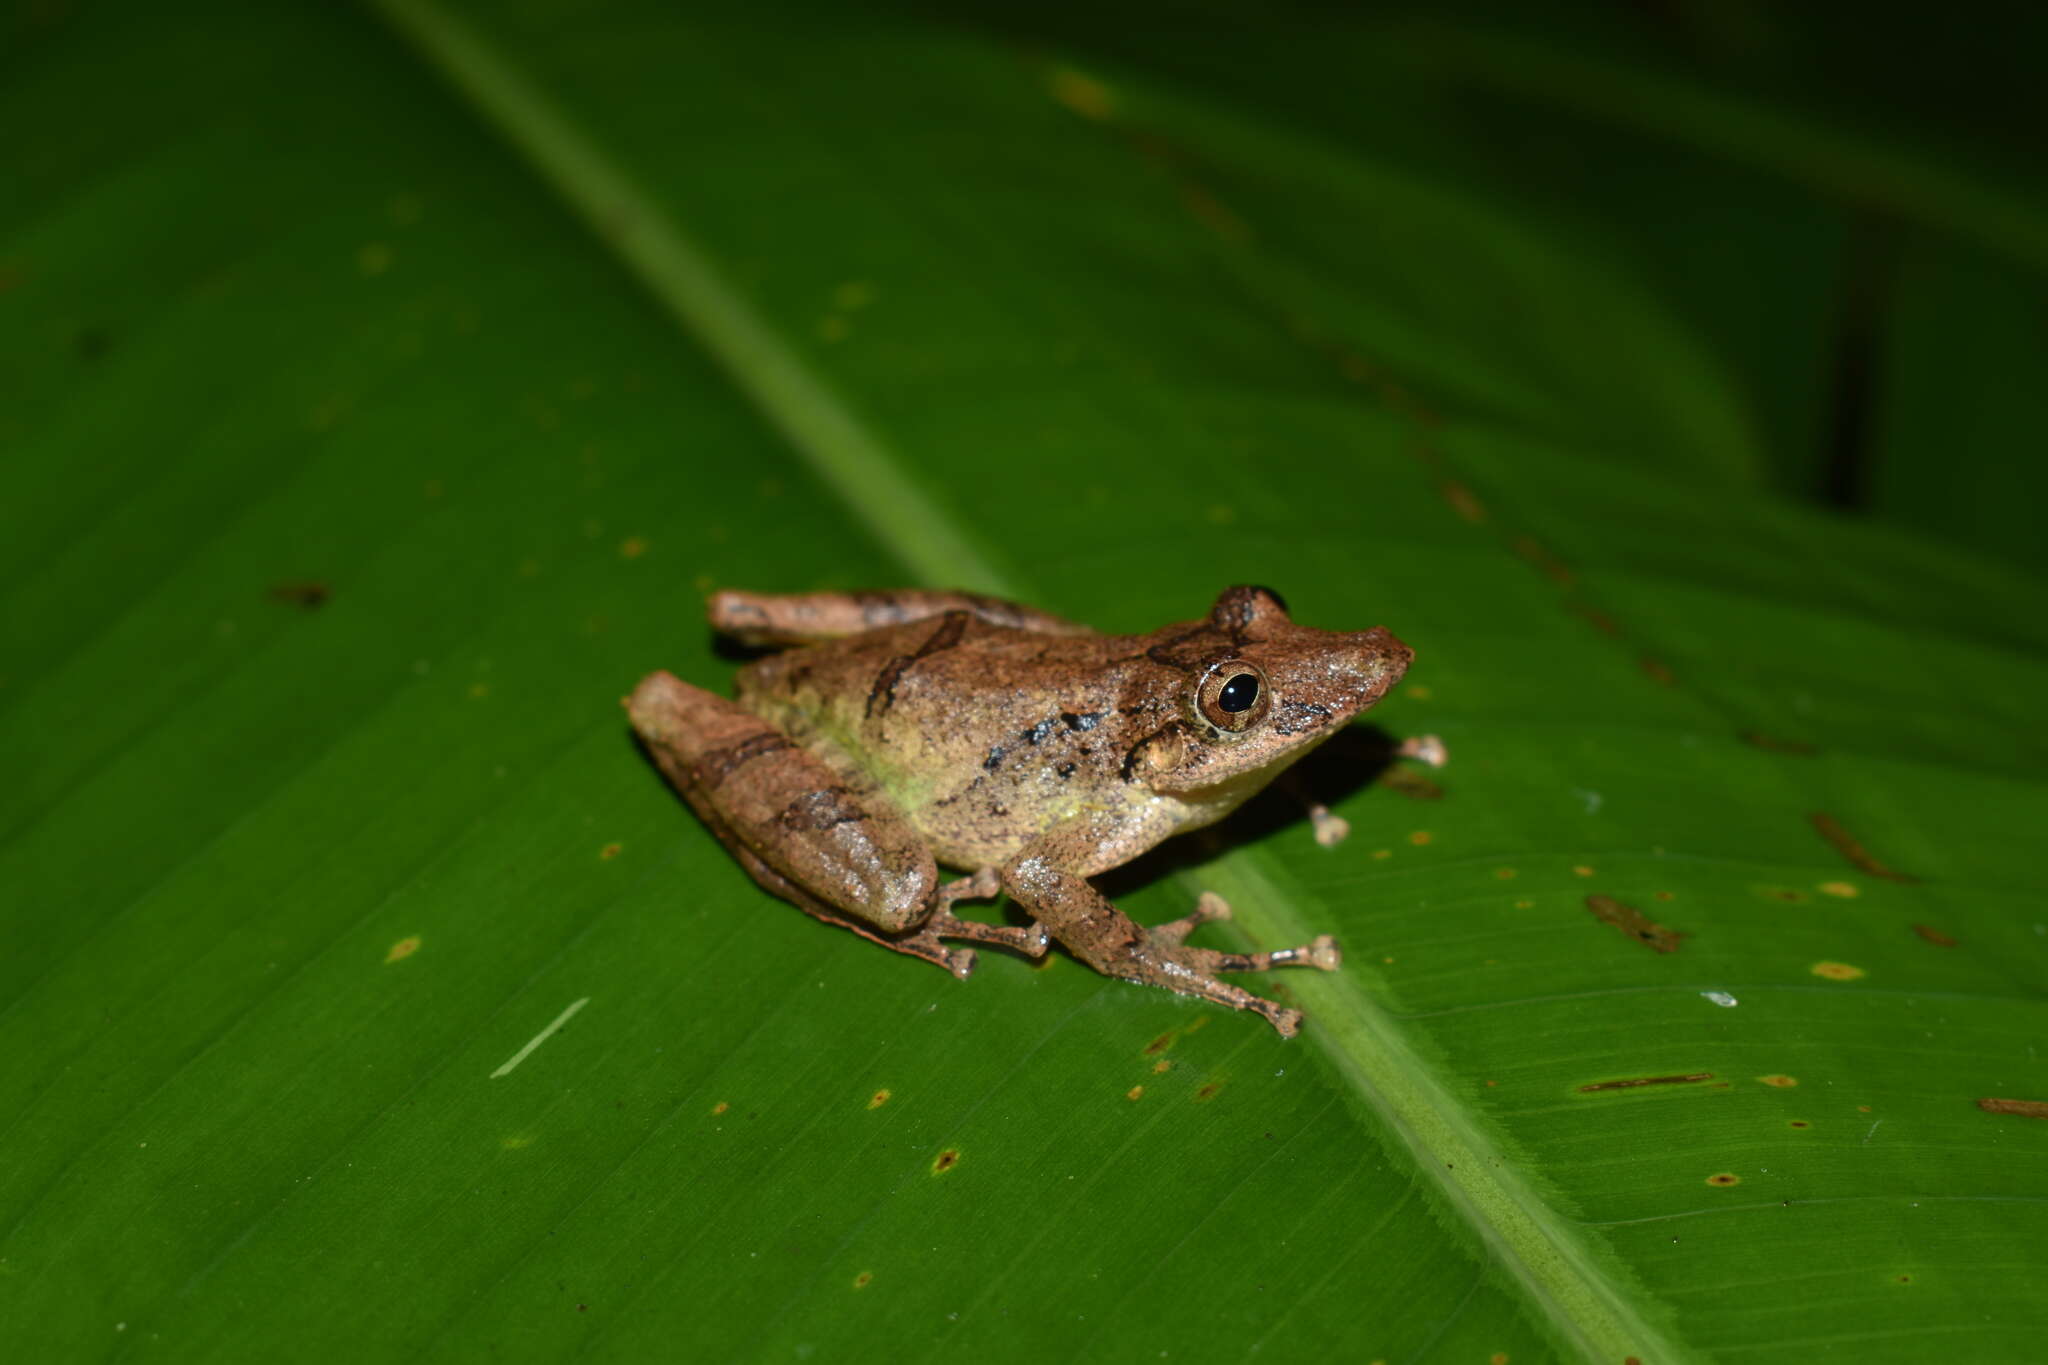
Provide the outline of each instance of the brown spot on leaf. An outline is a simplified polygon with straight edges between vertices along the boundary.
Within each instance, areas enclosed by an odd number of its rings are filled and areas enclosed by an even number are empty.
[[[1232,243],[1241,244],[1251,240],[1253,234],[1248,224],[1205,186],[1183,177],[1179,186],[1183,203],[1194,217],[1221,238]]]
[[[1547,577],[1562,586],[1569,586],[1574,580],[1573,572],[1546,548],[1532,537],[1524,535],[1516,538],[1513,545],[1515,552],[1535,567]]]
[[[874,1279],[872,1272],[863,1270],[854,1277],[852,1284],[856,1290],[866,1288]]]
[[[293,581],[274,584],[268,589],[267,594],[271,600],[307,611],[317,610],[327,604],[332,595],[332,589],[327,583],[319,581]]]
[[[713,1115],[721,1115],[727,1112],[730,1107],[728,1103],[724,1101],[720,1101],[714,1105],[711,1111]]]
[[[1415,846],[1426,846],[1432,842],[1433,836],[1430,831],[1422,830],[1412,832],[1409,836],[1409,842]]]
[[[1797,1079],[1791,1076],[1782,1074],[1772,1074],[1757,1077],[1758,1082],[1770,1086],[1780,1088],[1787,1088],[1796,1087],[1799,1083]]]
[[[1478,524],[1486,521],[1487,513],[1485,507],[1469,487],[1457,480],[1447,480],[1440,485],[1439,491],[1446,501],[1461,518],[1469,523]]]
[[[1586,1084],[1577,1087],[1578,1093],[1590,1093],[1665,1085],[1693,1084],[1714,1079],[1714,1073],[1703,1072],[1657,1076],[1626,1078]]]
[[[2048,1119],[2048,1101],[1985,1097],[1976,1101],[1978,1108],[1987,1113],[2012,1115],[2037,1119]]]
[[[1864,970],[1849,964],[1831,961],[1823,961],[1812,965],[1811,973],[1829,980],[1850,981],[1862,978],[1867,974]]]
[[[1811,1125],[1807,1120],[1789,1120],[1789,1126],[1795,1129],[1808,1129]]]
[[[1814,745],[1802,741],[1772,736],[1756,730],[1742,731],[1739,737],[1743,742],[1768,751],[1797,756],[1814,756],[1818,751]]]
[[[1709,1176],[1706,1181],[1709,1185],[1719,1187],[1730,1187],[1740,1183],[1740,1177],[1732,1173],[1723,1172]]]
[[[417,935],[412,935],[395,942],[389,949],[384,960],[387,964],[394,963],[410,956],[420,948],[423,939]]]
[[[1815,828],[1844,858],[1868,874],[1904,884],[1916,884],[1919,878],[1895,870],[1878,860],[1832,816],[1822,811],[1809,814],[1809,819]]]
[[[622,850],[622,845],[616,842],[606,844],[600,851],[600,859],[609,860],[616,858]]]
[[[1221,1090],[1221,1084],[1217,1082],[1208,1082],[1199,1087],[1194,1094],[1194,1099],[1198,1102],[1205,1102],[1213,1098]]]
[[[1646,675],[1660,685],[1668,687],[1675,685],[1675,676],[1669,666],[1653,656],[1645,655],[1639,659],[1640,666]]]
[[[1374,784],[1413,800],[1440,800],[1444,795],[1444,789],[1437,783],[1425,776],[1399,764],[1383,769]]]
[[[1607,613],[1586,603],[1578,602],[1566,602],[1567,608],[1585,619],[1603,634],[1612,637],[1620,637],[1621,631],[1619,624]]]
[[[1163,1074],[1171,1069],[1172,1065],[1171,1060],[1164,1058],[1160,1058],[1154,1065],[1152,1069],[1154,1074]]]
[[[1824,894],[1837,898],[1852,899],[1860,895],[1860,889],[1852,883],[1840,881],[1830,881],[1818,884],[1817,889]]]
[[[883,1088],[876,1091],[871,1097],[867,1105],[868,1110],[879,1109],[891,1099],[892,1093],[889,1089]]]
[[[1930,926],[1916,923],[1911,926],[1914,932],[1923,939],[1937,946],[1948,948],[1957,947],[1957,940],[1951,936]]]
[[[932,1163],[932,1170],[935,1175],[945,1173],[958,1164],[961,1154],[955,1149],[946,1149],[939,1153]]]
[[[1143,1055],[1155,1055],[1166,1050],[1173,1043],[1175,1035],[1169,1031],[1157,1037],[1143,1049]]]
[[[1659,953],[1671,953],[1678,950],[1681,939],[1689,935],[1655,922],[1638,909],[1605,895],[1595,894],[1586,897],[1585,906],[1595,917],[1613,926],[1626,935],[1641,941]]]
[[[1145,1087],[1141,1084],[1132,1086],[1126,1093],[1124,1097],[1129,1101],[1135,1101],[1141,1098],[1144,1093]]]
[[[1110,88],[1094,78],[1068,67],[1055,67],[1048,75],[1048,91],[1053,99],[1076,114],[1095,121],[1109,121],[1115,114],[1115,98]]]

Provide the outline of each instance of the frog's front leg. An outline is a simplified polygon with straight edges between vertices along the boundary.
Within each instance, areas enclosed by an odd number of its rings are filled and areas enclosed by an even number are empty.
[[[1326,937],[1302,947],[1246,954],[1188,947],[1182,940],[1198,924],[1228,917],[1228,905],[1219,897],[1204,897],[1189,916],[1149,931],[1133,922],[1071,867],[1088,866],[1087,853],[1094,845],[1085,822],[1060,827],[1025,848],[1001,868],[1002,883],[1014,900],[1049,929],[1055,938],[1092,967],[1107,975],[1158,986],[1262,1014],[1282,1036],[1298,1033],[1302,1014],[1217,979],[1215,972],[1254,971],[1282,965],[1306,965],[1332,971],[1341,961],[1334,942]]]
[[[972,951],[946,948],[941,938],[998,943],[1037,956],[1046,950],[1043,928],[996,926],[958,918],[949,909],[954,900],[992,896],[1000,885],[992,869],[941,886],[932,852],[879,792],[855,792],[833,770],[752,712],[659,671],[645,678],[626,703],[633,726],[670,782],[761,886],[823,921],[840,925],[884,946],[934,962],[963,978],[973,967]]]

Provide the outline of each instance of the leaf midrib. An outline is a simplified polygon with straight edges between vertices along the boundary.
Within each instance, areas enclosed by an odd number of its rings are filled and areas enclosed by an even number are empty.
[[[830,386],[722,276],[671,215],[484,38],[429,0],[372,0],[401,36],[543,180],[723,370],[766,420],[918,581],[1027,599],[1031,596],[975,544]],[[1393,1018],[1371,1001],[1352,976],[1311,974],[1293,986],[1313,1019],[1306,1037],[1324,1051],[1355,1097],[1404,1140],[1420,1172],[1516,1278],[1561,1338],[1589,1358],[1677,1360],[1688,1354],[1646,1319],[1576,1225],[1549,1207],[1410,1047]],[[1223,891],[1243,928],[1262,941],[1306,941],[1310,931],[1267,854],[1249,848],[1218,857],[1202,867],[1202,885]]]

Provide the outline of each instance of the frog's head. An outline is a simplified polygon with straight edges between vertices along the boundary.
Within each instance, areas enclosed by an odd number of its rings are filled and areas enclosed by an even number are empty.
[[[1236,586],[1221,593],[1205,620],[1160,631],[1145,654],[1179,691],[1177,716],[1132,749],[1126,765],[1127,775],[1162,793],[1180,795],[1216,788],[1242,788],[1236,800],[1251,794],[1377,701],[1405,672],[1414,652],[1381,626],[1363,632],[1335,632],[1294,625],[1280,595],[1262,586]]]

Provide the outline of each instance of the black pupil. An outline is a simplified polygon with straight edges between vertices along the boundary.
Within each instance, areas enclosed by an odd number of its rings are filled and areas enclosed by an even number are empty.
[[[1231,678],[1224,686],[1218,696],[1218,704],[1224,712],[1235,714],[1251,709],[1259,697],[1259,680],[1252,674],[1238,674]]]

